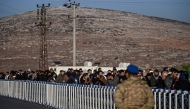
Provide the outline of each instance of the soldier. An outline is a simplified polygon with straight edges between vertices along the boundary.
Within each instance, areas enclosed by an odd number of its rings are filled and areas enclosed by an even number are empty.
[[[127,68],[127,73],[129,74],[129,78],[118,85],[115,91],[114,98],[115,106],[119,109],[152,109],[154,106],[155,101],[154,100],[153,94],[151,90],[147,84],[146,81],[140,80],[137,76],[138,72],[139,73],[138,69],[139,68],[132,64],[130,64]]]

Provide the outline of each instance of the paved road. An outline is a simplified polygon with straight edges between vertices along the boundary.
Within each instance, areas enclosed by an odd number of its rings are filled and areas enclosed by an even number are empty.
[[[0,109],[51,109],[45,106],[41,105],[40,105],[33,103],[31,103],[24,101],[11,98],[4,97],[0,96]]]

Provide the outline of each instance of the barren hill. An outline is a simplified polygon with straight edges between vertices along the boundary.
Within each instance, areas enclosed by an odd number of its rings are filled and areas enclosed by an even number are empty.
[[[174,67],[180,67],[182,64],[190,62],[190,24],[161,18],[151,17],[141,15],[132,13],[101,9],[79,8],[77,11],[78,18],[77,19],[77,32],[76,36],[77,40],[77,57],[76,59],[77,65],[83,65],[86,60],[93,62],[101,62],[101,66],[117,66],[121,62],[126,62],[133,63],[139,66],[143,69],[147,65],[157,68],[161,68],[165,66]],[[38,22],[36,18],[36,11],[32,11],[17,15],[3,18],[0,18],[0,71],[5,71],[22,69],[25,70],[30,68],[34,70],[38,69],[39,53],[39,43],[40,35],[39,37],[40,30],[35,26],[35,22]],[[60,61],[65,66],[72,65],[72,18],[72,9],[68,9],[63,7],[59,7],[55,8],[51,8],[47,10],[48,16],[47,21],[52,23],[47,32],[48,52],[49,66],[54,65],[54,61]],[[71,14],[70,18],[66,17]]]

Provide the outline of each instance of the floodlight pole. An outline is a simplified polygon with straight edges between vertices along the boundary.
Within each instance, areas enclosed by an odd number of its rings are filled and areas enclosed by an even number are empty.
[[[73,66],[76,66],[76,4],[73,5],[73,9],[74,13],[73,11],[73,18],[74,16],[73,21]]]

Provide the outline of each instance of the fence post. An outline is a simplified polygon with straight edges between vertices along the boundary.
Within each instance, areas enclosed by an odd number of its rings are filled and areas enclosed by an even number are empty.
[[[7,93],[7,97],[10,97],[10,81],[7,81],[7,85],[8,83],[7,88],[8,88]]]
[[[42,103],[44,106],[46,102],[45,97],[46,93],[45,86],[46,82],[43,82],[42,85],[43,86],[42,93]]]
[[[158,100],[159,106],[158,104],[159,108],[160,109],[161,109],[161,97],[162,89],[158,89],[158,96],[159,102]]]
[[[18,81],[15,81],[15,85],[16,83],[15,88],[15,98],[18,99]]]
[[[23,85],[24,83],[24,89],[23,87],[24,93],[23,99],[26,101],[26,91],[27,93],[26,85],[26,81],[24,81]]]
[[[3,92],[3,88],[1,88],[0,89],[0,95],[3,96],[4,90]],[[0,86],[2,86],[3,87],[4,81],[1,81],[0,79]]]
[[[60,107],[59,106],[58,102],[59,104],[59,99],[58,90],[59,92],[58,88],[59,90],[58,84],[54,83],[55,86],[56,84],[56,108]]]
[[[75,85],[74,90],[74,99],[73,106],[74,104],[74,109],[77,109],[78,103],[78,95],[77,91],[78,93],[77,89],[77,85]]]
[[[167,92],[165,88],[164,91],[164,98],[163,96],[164,100],[164,109],[166,109],[166,94]]]
[[[190,105],[190,90],[188,93],[188,101],[189,103],[188,104]],[[189,105],[189,109],[190,109],[190,107]]]
[[[10,88],[9,83],[11,81],[7,81],[7,90],[8,88],[7,93],[7,97],[9,97],[10,93],[10,91],[9,86]]]
[[[24,100],[23,96],[24,98],[24,89],[23,91],[24,87],[24,80],[22,80],[21,83],[21,100]]]
[[[0,88],[0,94],[2,97],[3,90],[4,89]],[[0,86],[4,85],[3,84],[3,81],[0,80]]]
[[[155,103],[154,109],[156,109],[157,105],[156,98],[157,100],[156,94],[156,92],[157,94],[156,89],[151,89],[153,90]]]
[[[29,89],[28,90],[29,86],[28,82],[29,83],[27,80],[26,85],[26,94],[25,92],[26,98],[25,96],[26,100],[27,101],[28,101],[28,97]]]
[[[60,91],[60,95],[59,100],[60,98],[59,103],[60,107],[59,108],[63,109],[63,102],[64,104],[63,100],[63,96],[64,98],[63,93],[63,84],[62,86],[59,82]]]
[[[49,84],[47,82],[46,87],[46,105],[49,106]]]
[[[84,88],[83,92],[84,96],[84,109],[87,109],[87,101],[88,103],[87,96],[87,88],[88,86],[87,85],[83,85],[84,87],[82,88]]]
[[[5,81],[2,81],[1,88],[2,92],[2,96],[5,96],[5,93],[7,90],[3,87],[5,87]],[[3,90],[6,90],[5,92]]]
[[[29,82],[29,89],[28,93],[29,91],[28,96],[29,102],[31,102],[31,95],[32,93],[31,82]]]
[[[61,92],[60,88],[61,90],[60,84],[57,83],[58,89],[58,94],[57,92],[58,98],[58,103],[57,101],[58,107],[60,109],[61,108],[60,105],[60,97],[63,97],[61,96]]]
[[[178,107],[177,105],[178,101],[178,92],[179,91],[175,90],[175,109],[179,108]]]
[[[110,101],[111,99],[111,104],[110,109],[113,109],[114,103],[113,99],[114,101],[114,94],[115,88],[114,90],[112,85],[110,88],[111,88],[110,97],[111,95]]]
[[[113,88],[114,92],[112,93],[115,93],[116,87],[113,87],[114,89]],[[116,109],[115,102],[114,104],[114,109]]]
[[[184,91],[182,91],[181,94],[182,94],[181,99],[182,104],[181,107],[182,105],[181,109],[184,109]]]
[[[66,103],[67,95],[66,97],[67,92],[65,84],[62,84],[62,88],[63,92],[62,90],[63,96],[62,100],[63,98],[63,102],[62,103],[64,104],[62,104],[64,108],[62,109],[66,109],[67,107]]]
[[[171,88],[169,91],[169,109],[171,109]]]
[[[93,86],[92,89],[92,109],[95,109],[95,104],[94,106],[95,102],[95,93],[94,89],[95,91],[95,86]]]
[[[18,85],[19,83],[18,88],[18,99],[21,99],[22,88],[21,85],[21,81],[18,81]]]

